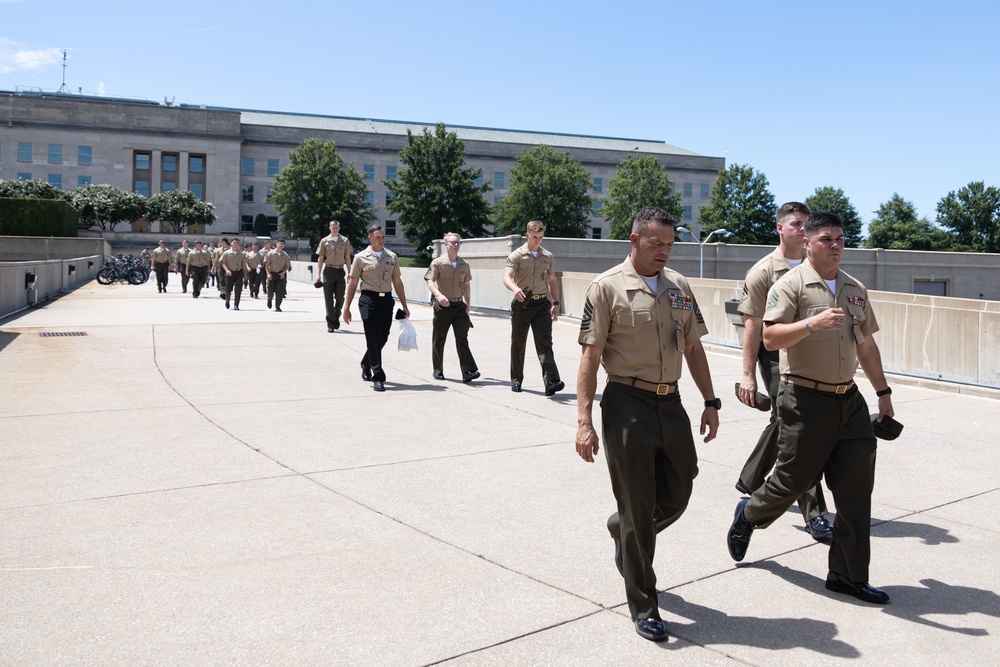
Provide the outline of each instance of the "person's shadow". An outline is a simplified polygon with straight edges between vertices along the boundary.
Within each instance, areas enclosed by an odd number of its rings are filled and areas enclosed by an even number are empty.
[[[695,645],[706,646],[714,644],[741,644],[771,650],[804,649],[840,658],[857,659],[863,655],[857,648],[836,638],[838,631],[835,623],[806,618],[762,618],[755,616],[732,616],[720,611],[688,602],[679,596],[668,592],[660,592],[658,596],[659,607],[667,612],[689,619],[691,623],[679,623],[671,621],[667,623],[668,633]],[[659,645],[666,649],[684,648],[685,644],[674,642]]]

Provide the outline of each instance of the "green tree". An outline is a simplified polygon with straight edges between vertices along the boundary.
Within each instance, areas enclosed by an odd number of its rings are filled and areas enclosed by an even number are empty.
[[[660,207],[680,221],[683,214],[680,194],[675,192],[664,167],[651,155],[629,155],[619,165],[616,175],[610,180],[608,198],[601,212],[609,223],[610,239],[629,239],[634,218],[641,209],[650,206]]]
[[[361,173],[337,154],[335,141],[321,142],[315,139],[307,139],[289,153],[289,164],[275,177],[271,199],[280,217],[279,227],[283,233],[292,236],[309,238],[315,248],[319,239],[328,234],[329,221],[335,219],[341,221],[341,232],[357,244],[364,238],[367,226],[377,219],[375,208],[366,200],[367,190]]]
[[[813,194],[805,200],[811,211],[816,212],[821,211],[837,215],[843,223],[843,229],[845,237],[845,247],[857,248],[862,246],[862,233],[863,223],[856,209],[841,189],[827,186],[817,188]]]
[[[766,176],[747,165],[735,164],[720,172],[712,191],[709,205],[701,209],[700,218],[703,236],[717,229],[726,229],[731,233],[727,242],[760,245],[777,245],[779,239],[777,234],[775,217],[777,208]]]
[[[384,182],[392,196],[386,208],[397,215],[405,237],[416,249],[418,256],[427,260],[431,255],[427,247],[448,232],[457,232],[465,238],[485,237],[490,211],[484,195],[492,189],[489,184],[476,185],[476,180],[482,178],[482,169],[465,167],[465,146],[455,133],[448,133],[444,124],[438,123],[432,135],[426,127],[418,137],[407,131],[407,146],[400,151],[399,158],[404,167],[398,172],[396,180]]]
[[[865,248],[879,248],[899,250],[946,250],[951,248],[953,238],[946,232],[936,227],[925,217],[918,217],[915,206],[910,202],[902,198],[897,192],[891,198],[880,205],[868,227],[869,235],[865,241]]]
[[[17,179],[0,180],[0,198],[27,199],[41,199],[71,201],[71,193],[61,190],[45,181],[34,179],[29,180]]]
[[[187,190],[172,190],[167,192],[155,195],[149,198],[147,205],[148,219],[166,223],[174,233],[183,233],[189,225],[196,224],[210,225],[214,223],[215,217],[212,204],[201,201],[191,192]]]
[[[592,188],[591,177],[581,164],[566,153],[556,153],[549,145],[539,145],[523,151],[516,157],[511,172],[511,185],[508,193],[494,208],[495,235],[524,234],[526,223],[532,220],[541,220],[546,226],[546,234],[553,237],[582,238],[587,237],[593,200],[588,193]]]
[[[147,200],[137,193],[129,192],[108,184],[90,184],[77,188],[71,195],[71,203],[79,211],[81,223],[86,227],[96,226],[102,230],[114,230],[117,225],[123,222],[130,222],[147,217]]]
[[[1000,189],[992,186],[987,187],[981,180],[969,184],[957,191],[951,191],[937,203],[937,224],[952,231],[956,239],[955,250],[994,253],[1000,251]]]

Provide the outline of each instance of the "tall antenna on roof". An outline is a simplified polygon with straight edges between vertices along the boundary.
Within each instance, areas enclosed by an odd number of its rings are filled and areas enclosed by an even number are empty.
[[[68,55],[66,50],[64,48],[62,55],[63,55],[62,64],[62,84],[58,92],[61,93],[68,93],[69,90],[66,84],[66,71]]]

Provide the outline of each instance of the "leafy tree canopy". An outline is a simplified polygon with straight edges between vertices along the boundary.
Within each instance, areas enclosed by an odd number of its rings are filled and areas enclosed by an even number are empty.
[[[375,208],[366,201],[367,190],[361,173],[337,155],[335,142],[321,142],[315,139],[307,139],[289,153],[289,162],[274,179],[272,194],[272,202],[279,215],[279,229],[289,236],[308,237],[315,248],[320,238],[327,235],[330,220],[335,219],[341,221],[341,231],[357,245],[366,237],[365,229],[377,219]]]
[[[15,179],[0,180],[0,198],[29,199],[42,199],[71,201],[70,193],[62,190],[45,181],[34,179],[29,180]]]
[[[862,230],[863,224],[856,209],[841,189],[827,186],[817,188],[813,194],[805,200],[811,211],[831,213],[838,216],[842,222],[845,239],[845,247],[857,248],[862,246]]]
[[[426,127],[417,137],[407,130],[407,146],[400,151],[400,161],[405,167],[398,172],[396,180],[384,182],[393,197],[387,205],[388,210],[397,215],[405,238],[415,247],[419,258],[429,258],[431,254],[427,249],[434,240],[443,238],[445,233],[455,232],[466,238],[485,236],[489,218],[490,208],[483,196],[493,188],[485,183],[476,186],[476,180],[482,178],[482,170],[465,167],[465,146],[455,133],[447,132],[445,125],[438,123],[432,135]]]
[[[548,145],[539,145],[524,151],[516,157],[511,172],[511,185],[507,195],[494,207],[495,235],[523,234],[527,222],[540,219],[546,226],[546,234],[553,237],[584,238],[588,233],[593,200],[588,193],[592,188],[591,177],[581,164],[566,153],[557,153]]]
[[[680,194],[675,192],[665,169],[652,155],[630,155],[619,164],[617,174],[610,180],[608,198],[602,210],[602,215],[608,220],[611,239],[629,239],[634,218],[639,211],[648,206],[654,206],[665,210],[679,221],[683,214]]]
[[[137,193],[129,192],[108,184],[90,184],[78,188],[71,193],[71,203],[79,211],[81,222],[87,227],[96,226],[102,230],[114,230],[117,225],[123,222],[130,222],[147,217],[147,200]]]
[[[196,224],[210,225],[214,223],[215,217],[212,204],[201,201],[191,192],[187,190],[174,190],[155,195],[149,198],[147,206],[149,219],[166,223],[174,233],[183,233],[189,225]]]
[[[937,205],[937,223],[953,233],[956,241],[954,249],[977,252],[1000,252],[1000,189],[993,186],[986,186],[981,180],[971,183],[957,191],[953,191],[941,199]]]
[[[948,233],[936,227],[925,217],[918,217],[915,206],[895,192],[891,199],[880,205],[868,227],[869,235],[865,241],[865,248],[880,248],[898,250],[943,250],[950,249],[952,240]]]
[[[777,234],[775,217],[777,208],[766,176],[747,165],[735,164],[720,172],[712,191],[709,205],[701,209],[700,220],[704,237],[716,229],[726,229],[731,233],[726,242],[759,245],[777,245],[779,239]]]

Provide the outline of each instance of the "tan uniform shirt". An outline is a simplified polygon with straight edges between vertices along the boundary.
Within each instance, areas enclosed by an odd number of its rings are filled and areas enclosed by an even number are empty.
[[[424,276],[424,280],[433,280],[437,285],[440,293],[444,295],[450,302],[455,303],[459,302],[464,298],[465,286],[471,282],[471,268],[467,262],[458,256],[455,267],[446,256],[441,256],[432,261]]]
[[[548,291],[548,277],[554,275],[554,256],[545,249],[540,247],[535,258],[529,250],[526,243],[514,251],[507,258],[506,267],[514,270],[513,280],[520,289],[530,288],[532,295],[546,295]]]
[[[158,247],[152,251],[152,262],[156,264],[171,263],[172,252],[167,248],[160,248]]]
[[[185,267],[187,265],[187,261],[188,255],[193,251],[189,248],[183,248],[178,249],[176,255],[176,262],[177,270],[180,271],[181,267]]]
[[[223,254],[229,250],[229,248],[224,246],[219,246],[212,250],[212,255],[213,263],[217,264]]]
[[[323,261],[324,265],[336,268],[342,268],[347,264],[349,255],[353,254],[353,249],[349,241],[345,236],[340,234],[335,242],[332,235],[328,235],[321,240],[317,249],[317,256]]]
[[[790,262],[784,257],[779,248],[775,250],[760,260],[747,271],[740,303],[738,307],[739,312],[759,319],[763,316],[766,306],[767,295],[772,285],[782,276],[793,268]]]
[[[675,271],[665,268],[658,274],[657,289],[655,294],[636,271],[629,257],[620,265],[598,276],[589,286],[578,338],[579,343],[603,347],[602,364],[608,374],[634,378],[654,383],[677,382],[681,375],[685,347],[696,342],[709,332],[687,280]]]
[[[199,250],[196,249],[191,251],[189,255],[188,254],[187,266],[192,267],[208,267],[211,263],[211,253],[203,249]]]
[[[251,271],[255,271],[258,267],[262,266],[264,258],[259,252],[249,251],[246,253],[247,259],[247,264]]]
[[[360,279],[360,289],[374,292],[386,293],[391,291],[393,279],[399,277],[400,273],[396,254],[384,248],[380,259],[369,246],[369,247],[355,255],[351,268],[350,277]]]
[[[274,273],[279,273],[283,271],[287,271],[291,266],[291,261],[289,255],[283,251],[276,249],[272,249],[267,255],[264,261],[264,265],[267,272]]]
[[[781,375],[792,374],[823,383],[838,384],[849,382],[854,376],[856,364],[856,344],[864,342],[865,338],[880,329],[868,299],[867,291],[864,285],[843,271],[838,272],[835,295],[831,293],[826,283],[807,260],[778,280],[768,294],[764,322],[791,323],[810,317],[829,308],[842,308],[847,316],[843,328],[833,331],[815,331],[790,348],[780,350],[780,371]]]
[[[246,257],[242,251],[236,251],[231,249],[222,254],[220,261],[223,267],[228,269],[233,273],[241,272],[247,265]]]

